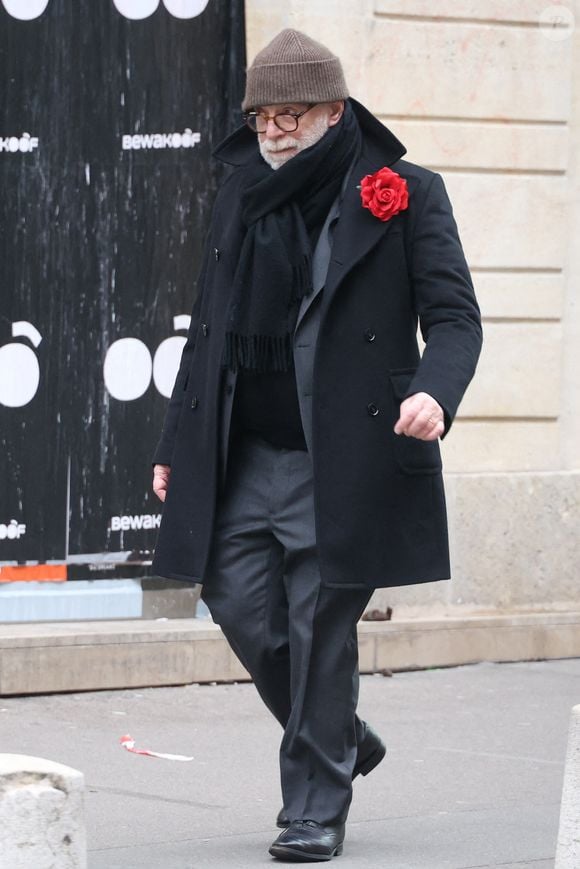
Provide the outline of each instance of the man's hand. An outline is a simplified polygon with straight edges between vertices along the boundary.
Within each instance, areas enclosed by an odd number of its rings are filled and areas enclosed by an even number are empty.
[[[168,483],[171,471],[171,467],[167,465],[155,464],[153,470],[153,491],[163,503],[166,497]]]
[[[411,436],[424,441],[434,441],[444,433],[444,415],[441,406],[428,393],[420,392],[407,398],[401,403],[400,416],[394,428],[395,434]]]

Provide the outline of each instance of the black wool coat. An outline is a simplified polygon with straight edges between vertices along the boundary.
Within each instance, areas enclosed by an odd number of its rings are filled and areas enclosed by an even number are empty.
[[[313,371],[312,438],[316,534],[323,584],[342,587],[387,587],[445,579],[450,576],[446,514],[439,444],[393,434],[402,399],[417,392],[427,392],[444,408],[446,435],[474,371],[482,342],[479,310],[448,197],[439,174],[401,159],[406,150],[399,140],[360,104],[351,100],[362,130],[363,151],[351,170],[334,235],[328,274],[321,298],[320,323]],[[154,462],[171,465],[171,474],[152,568],[163,577],[203,583],[210,546],[222,471],[219,439],[224,390],[221,360],[226,318],[241,237],[240,188],[246,162],[257,146],[255,135],[245,128],[237,130],[218,150],[217,156],[236,167],[218,193],[209,231],[190,328]],[[362,206],[358,186],[363,177],[387,165],[408,181],[409,207],[384,223]],[[417,340],[418,321],[426,346],[421,357]]]

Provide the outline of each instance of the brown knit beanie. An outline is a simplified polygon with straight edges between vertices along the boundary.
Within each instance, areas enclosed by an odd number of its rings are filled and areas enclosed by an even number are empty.
[[[340,60],[323,45],[297,30],[285,29],[274,38],[255,58],[247,73],[246,90],[242,106],[243,111],[260,106],[287,103],[319,103],[347,99],[349,95]]]

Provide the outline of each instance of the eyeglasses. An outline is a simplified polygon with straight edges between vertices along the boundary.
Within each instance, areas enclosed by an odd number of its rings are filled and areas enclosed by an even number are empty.
[[[294,132],[298,127],[300,118],[316,104],[309,104],[306,109],[299,112],[290,111],[290,110],[272,115],[268,115],[262,112],[248,112],[242,115],[244,121],[252,131],[261,134],[266,132],[269,120],[273,120],[278,129],[284,132]]]

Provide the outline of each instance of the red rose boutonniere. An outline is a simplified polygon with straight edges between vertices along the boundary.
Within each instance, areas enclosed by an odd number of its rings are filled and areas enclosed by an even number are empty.
[[[408,207],[408,189],[406,180],[386,166],[372,175],[366,175],[361,181],[360,188],[363,207],[369,209],[373,215],[384,222]]]

